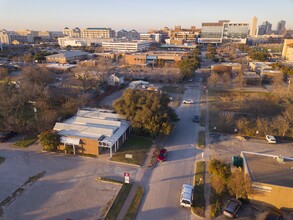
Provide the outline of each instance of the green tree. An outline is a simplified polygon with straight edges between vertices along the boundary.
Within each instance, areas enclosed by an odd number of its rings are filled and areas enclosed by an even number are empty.
[[[192,58],[187,58],[189,59],[185,59],[181,61],[180,60],[179,66],[180,72],[185,80],[192,77],[196,69],[200,68],[200,61],[199,63],[198,59]]]
[[[269,57],[270,57],[268,52],[265,50],[260,50],[254,49],[249,52],[249,57],[254,60],[261,61],[261,62],[263,61],[267,61]]]
[[[58,133],[51,131],[44,131],[38,136],[40,140],[41,145],[43,146],[43,150],[48,151],[52,151],[56,150],[58,146],[59,146],[61,142],[60,141],[60,135]]]
[[[212,159],[209,164],[209,165],[208,169],[210,174],[213,176],[219,176],[225,183],[228,180],[231,175],[231,169],[229,164],[227,164],[220,160],[216,159]]]
[[[132,128],[144,134],[147,134],[152,136],[156,136],[160,134],[167,135],[171,132],[174,127],[174,123],[178,120],[178,118],[174,110],[167,105],[170,101],[167,95],[163,94],[159,94],[155,92],[151,91],[145,91],[128,89],[123,93],[122,97],[114,102],[113,107],[118,114],[122,115],[126,119],[130,121]]]

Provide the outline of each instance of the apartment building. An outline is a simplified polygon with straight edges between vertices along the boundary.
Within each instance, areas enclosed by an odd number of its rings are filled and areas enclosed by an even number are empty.
[[[132,52],[147,51],[150,46],[150,43],[146,41],[129,41],[127,42],[102,42],[102,45],[104,52]]]
[[[170,40],[166,41],[170,44],[181,45],[188,43],[196,44],[194,43],[196,43],[201,30],[196,28],[195,26],[191,26],[191,28],[183,28],[180,26],[175,26],[175,28],[174,29],[170,31]]]
[[[81,37],[86,38],[114,38],[115,36],[115,31],[110,28],[86,28],[81,31]]]

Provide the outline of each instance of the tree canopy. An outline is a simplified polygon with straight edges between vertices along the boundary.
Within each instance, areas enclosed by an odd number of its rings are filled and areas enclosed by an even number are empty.
[[[180,72],[185,79],[190,78],[192,77],[195,70],[199,68],[200,68],[200,62],[198,56],[199,52],[198,50],[194,50],[192,53],[188,58],[181,61],[180,60],[179,66]]]
[[[123,93],[122,97],[114,102],[113,107],[118,114],[122,115],[125,119],[130,121],[132,128],[139,132],[153,136],[156,136],[160,134],[167,135],[171,132],[174,127],[174,123],[179,120],[174,110],[167,105],[170,101],[167,95],[151,91],[145,91],[128,89]]]

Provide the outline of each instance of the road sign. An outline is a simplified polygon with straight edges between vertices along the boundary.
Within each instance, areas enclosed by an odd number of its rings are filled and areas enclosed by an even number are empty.
[[[125,183],[130,183],[130,173],[124,173]]]

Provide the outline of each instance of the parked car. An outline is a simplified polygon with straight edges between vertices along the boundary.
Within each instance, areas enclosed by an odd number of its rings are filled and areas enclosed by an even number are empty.
[[[282,215],[281,215],[278,213],[274,211],[269,211],[266,215],[264,219],[265,220],[279,220],[283,219]]]
[[[242,205],[242,202],[240,200],[234,199],[229,199],[227,203],[223,212],[224,215],[230,218],[235,218],[237,214],[238,211]]]
[[[157,159],[158,162],[162,162],[166,160],[167,152],[167,150],[165,149],[161,149],[159,154],[157,158]]]
[[[198,115],[194,115],[192,121],[193,119],[193,122],[199,123],[200,121],[200,117]]]
[[[180,206],[183,207],[190,208],[192,205],[193,190],[193,186],[189,184],[183,184],[181,188],[180,201]]]
[[[193,99],[184,99],[183,102],[183,104],[193,104],[194,103]]]
[[[17,132],[13,131],[11,131],[9,132],[3,133],[0,137],[0,142],[5,142],[11,138],[17,135]]]
[[[276,143],[276,141],[275,137],[270,135],[266,135],[266,139],[268,142],[269,143]]]

